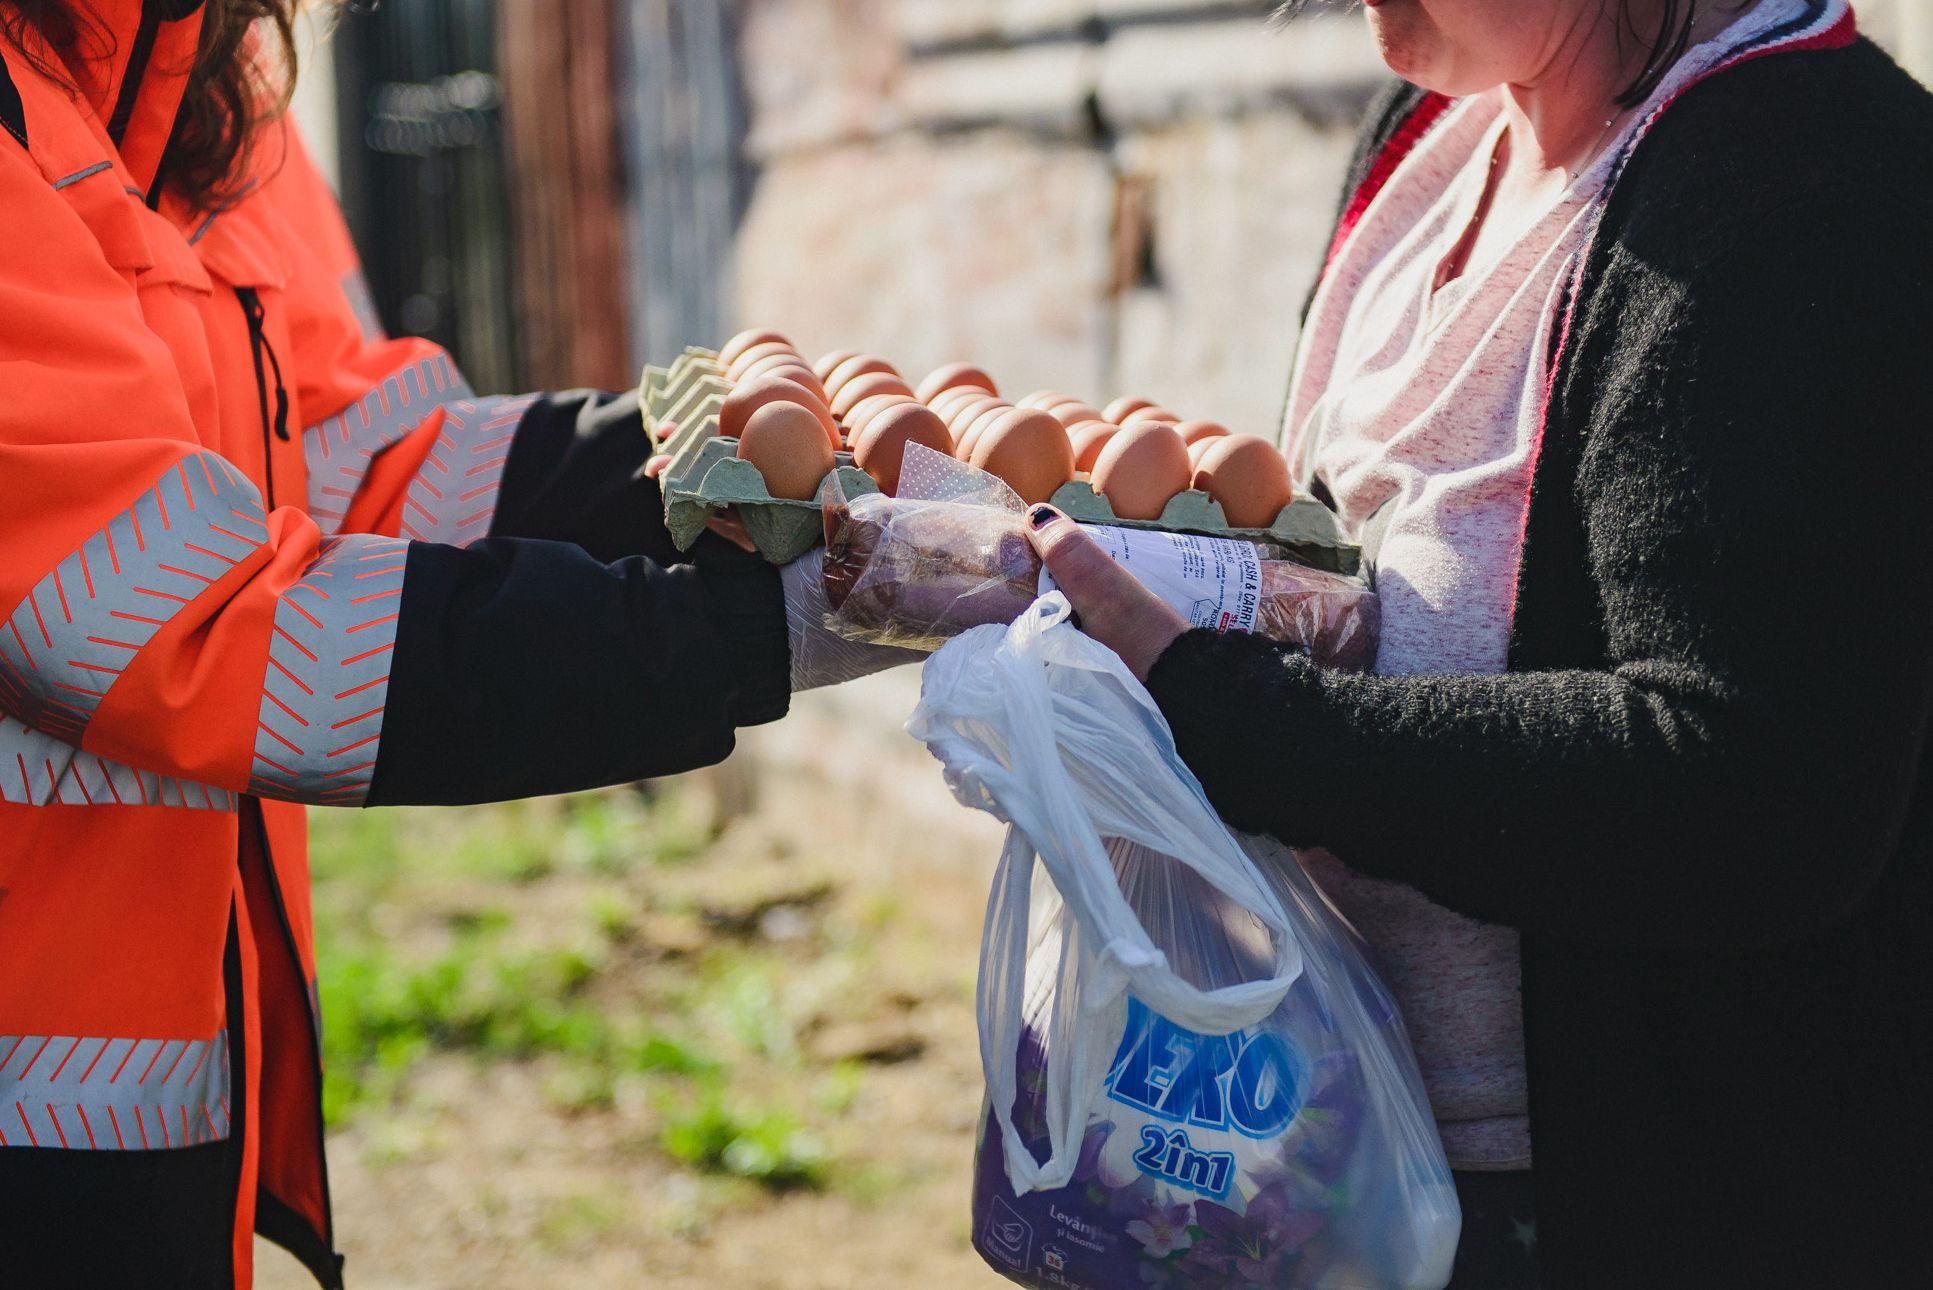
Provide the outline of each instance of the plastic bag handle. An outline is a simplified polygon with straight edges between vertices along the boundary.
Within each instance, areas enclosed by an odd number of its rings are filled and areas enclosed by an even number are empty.
[[[1045,596],[1010,629],[990,660],[1006,711],[1003,729],[1010,742],[1008,764],[953,747],[947,760],[957,778],[975,780],[1011,823],[991,896],[982,955],[978,1007],[982,1063],[994,1115],[1001,1126],[1007,1175],[1018,1194],[1066,1186],[1077,1160],[1094,1090],[1101,1084],[1124,1030],[1128,993],[1178,1025],[1203,1034],[1225,1034],[1257,1023],[1276,1009],[1301,972],[1301,952],[1286,912],[1263,882],[1243,880],[1251,862],[1203,800],[1204,823],[1217,835],[1203,838],[1202,856],[1177,857],[1272,931],[1276,952],[1273,976],[1207,991],[1178,976],[1135,912],[1060,755],[1048,681],[1052,631],[1074,632],[1064,596]],[[1016,1038],[1022,1031],[1032,868],[1037,859],[1047,871],[1079,932],[1098,946],[1091,967],[1101,969],[1104,980],[1083,984],[1088,1015],[1070,1052],[1056,1052],[1047,1064],[1048,1160],[1038,1162],[1016,1133],[1011,1117],[1018,1086]],[[1139,684],[1110,653],[1111,672],[1152,708]],[[1067,848],[1037,846],[1041,838],[1066,840]],[[1005,984],[996,999],[988,982]],[[1083,664],[1093,666],[1094,647],[1090,646]]]

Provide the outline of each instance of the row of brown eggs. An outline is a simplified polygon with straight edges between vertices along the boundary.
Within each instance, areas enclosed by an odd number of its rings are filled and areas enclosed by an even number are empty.
[[[832,352],[809,364],[780,333],[757,329],[736,335],[719,354],[734,387],[721,412],[720,433],[739,438],[738,455],[758,465],[773,496],[809,499],[833,464],[832,452],[844,446],[889,495],[897,491],[905,447],[913,441],[957,457],[1006,481],[1027,504],[1048,500],[1062,484],[1084,475],[1122,519],[1157,520],[1172,497],[1192,487],[1220,502],[1231,527],[1267,527],[1293,497],[1286,462],[1270,442],[1206,420],[1186,420],[1145,398],[1125,397],[1101,409],[1067,394],[1043,390],[1009,403],[987,371],[959,362],[931,372],[915,389],[886,359],[853,351]]]
[[[1156,520],[1176,495],[1191,488],[1206,492],[1221,504],[1231,527],[1266,528],[1293,497],[1286,462],[1270,442],[1258,436],[1234,434],[1218,422],[1186,420],[1144,398],[1124,397],[1102,409],[1058,391],[1037,391],[1011,406],[999,397],[991,381],[967,381],[959,372],[985,375],[971,368],[949,368],[935,374],[932,404],[955,434],[957,455],[1006,478],[1027,501],[1047,483],[1045,497],[1068,479],[1084,475],[1121,519]],[[1066,461],[1056,449],[1041,446],[1053,438],[1049,422],[1058,427],[1068,446]],[[1008,443],[1020,424],[1027,427],[1018,451]],[[1026,457],[1019,465],[998,460],[1017,451]]]
[[[781,333],[762,330],[739,333],[719,353],[733,387],[720,410],[719,434],[739,439],[737,455],[758,467],[773,497],[810,500],[833,467],[836,450],[851,449],[856,466],[868,472],[888,493],[895,492],[906,442],[919,441],[946,452],[951,443],[938,419],[912,398],[913,392],[885,360],[854,353],[829,353],[810,365]]]

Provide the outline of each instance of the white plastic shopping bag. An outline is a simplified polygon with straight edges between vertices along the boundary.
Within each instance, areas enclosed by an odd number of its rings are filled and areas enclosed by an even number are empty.
[[[1039,1287],[1248,1286],[1367,1290],[1437,1290],[1447,1283],[1461,1221],[1452,1182],[1400,1021],[1353,935],[1285,850],[1230,834],[1177,754],[1160,710],[1115,655],[1074,628],[1064,596],[1050,594],[1009,627],[980,626],[952,640],[929,661],[911,730],[941,759],[955,795],[1010,825],[987,911],[977,1005],[987,1103],[974,1187],[974,1242],[991,1266],[1016,1282]]]

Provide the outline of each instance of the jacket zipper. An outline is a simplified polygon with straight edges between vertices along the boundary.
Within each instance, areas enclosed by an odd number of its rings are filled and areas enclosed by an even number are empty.
[[[336,1276],[333,1285],[340,1287],[343,1257],[335,1251],[333,1240],[333,1207],[325,1147],[326,1131],[323,1117],[321,1032],[318,1004],[309,989],[274,863],[270,840],[259,801],[253,801],[250,814],[259,844],[262,875],[276,912],[283,946],[294,968],[308,1025],[316,1083],[314,1122],[317,1165],[321,1190],[324,1231],[320,1234],[325,1255],[333,1262]]]
[[[275,509],[273,446],[275,439],[286,443],[292,439],[287,425],[289,406],[288,395],[278,358],[265,332],[265,310],[255,287],[235,287],[235,292],[248,324],[254,372],[258,393],[258,406],[263,432],[265,484],[268,510]],[[272,373],[275,396],[273,419],[269,410],[269,380]]]

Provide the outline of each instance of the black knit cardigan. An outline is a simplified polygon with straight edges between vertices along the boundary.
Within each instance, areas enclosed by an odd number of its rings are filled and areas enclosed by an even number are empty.
[[[1924,758],[1933,668],[1933,98],[1866,40],[1745,61],[1692,87],[1641,141],[1610,196],[1553,362],[1546,428],[1535,472],[1506,674],[1367,677],[1330,671],[1254,636],[1189,632],[1160,657],[1149,683],[1186,759],[1230,822],[1298,845],[1327,847],[1361,872],[1410,883],[1452,910],[1519,929],[1540,1250],[1547,1287],[1802,1287],[1819,1290],[1933,1283],[1933,918],[1933,799]],[[1352,192],[1431,101],[1405,86],[1373,115]]]

